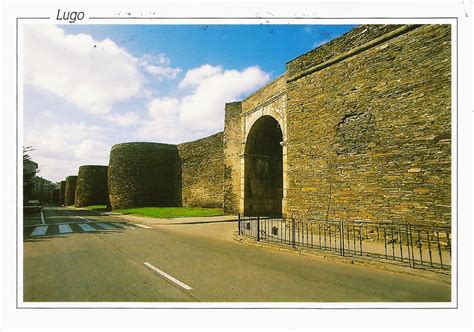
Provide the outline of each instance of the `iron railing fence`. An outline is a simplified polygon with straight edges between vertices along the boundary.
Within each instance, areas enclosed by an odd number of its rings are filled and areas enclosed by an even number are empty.
[[[239,234],[261,241],[278,243],[295,247],[300,247],[329,252],[344,256],[357,256],[361,257],[396,261],[414,268],[427,268],[451,270],[451,227],[393,223],[379,223],[362,221],[356,222],[311,220],[298,222],[289,218],[249,217],[239,217],[238,222]]]

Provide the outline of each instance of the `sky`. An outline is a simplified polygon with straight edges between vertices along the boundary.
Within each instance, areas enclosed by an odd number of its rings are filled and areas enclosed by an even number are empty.
[[[341,35],[354,27],[348,25],[126,25],[25,25],[23,33],[23,79],[24,145],[35,148],[29,155],[39,164],[40,176],[55,182],[63,180],[70,175],[76,175],[80,165],[108,165],[110,147],[117,143],[143,141],[177,144],[202,138],[223,130],[225,103],[241,100],[284,73],[286,62]]]

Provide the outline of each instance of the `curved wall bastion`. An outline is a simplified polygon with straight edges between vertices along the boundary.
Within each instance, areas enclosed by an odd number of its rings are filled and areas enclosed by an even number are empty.
[[[78,176],[68,176],[66,179],[65,189],[64,204],[66,206],[74,205],[76,188],[77,180]]]
[[[60,182],[59,195],[59,202],[58,200],[59,205],[64,205],[65,203],[65,197],[66,181],[62,181]]]
[[[111,148],[108,176],[108,182],[110,202],[113,209],[155,206],[176,206],[180,205],[178,194],[177,185],[180,181],[178,177],[178,151],[175,145],[157,143],[139,142],[116,144]]]
[[[108,183],[107,185],[108,177],[108,166],[96,165],[84,165],[79,167],[75,197],[75,207],[82,207],[94,205],[109,205],[108,192]]]
[[[117,144],[112,147],[110,157],[108,180],[110,202],[113,209],[154,206],[176,207],[180,206],[193,207],[222,207],[223,197],[223,133],[221,132],[205,138],[190,142],[177,145],[142,142]]]

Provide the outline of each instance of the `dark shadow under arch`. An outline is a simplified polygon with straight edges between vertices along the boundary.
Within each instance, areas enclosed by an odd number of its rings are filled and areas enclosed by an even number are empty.
[[[250,216],[282,216],[283,183],[283,149],[281,145],[283,138],[282,131],[277,120],[270,116],[262,116],[253,125],[248,134],[245,147],[244,164],[245,181],[244,186],[244,214]]]

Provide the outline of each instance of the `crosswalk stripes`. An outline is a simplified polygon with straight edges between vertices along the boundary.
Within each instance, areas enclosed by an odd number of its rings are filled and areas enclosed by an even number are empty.
[[[153,227],[145,225],[139,224],[134,224],[134,225],[139,227],[142,228],[149,229],[153,228]]]
[[[60,234],[71,233],[73,232],[70,226],[66,224],[61,224],[63,225],[58,225],[59,231]]]
[[[33,231],[30,236],[43,236],[45,235],[48,228],[48,226],[37,226]]]
[[[78,225],[83,231],[87,232],[92,231],[96,231],[96,229],[92,227],[88,224],[78,224]]]
[[[116,231],[125,230],[149,229],[154,227],[137,224],[118,223],[114,222],[113,223],[107,222],[85,222],[83,223],[52,224],[40,225],[25,226],[25,236],[28,237],[51,236],[86,232]]]
[[[124,224],[119,223],[115,223],[114,226],[115,228],[122,229],[135,229],[134,227]]]
[[[137,229],[137,228],[127,224],[119,224],[121,228],[122,227],[128,229]]]
[[[115,230],[116,228],[106,224],[102,223],[97,223],[97,225],[107,230]]]

